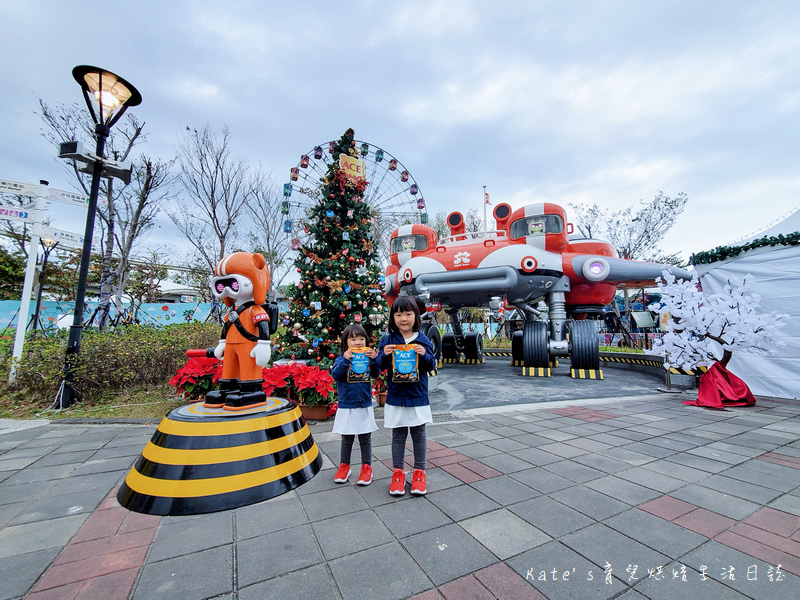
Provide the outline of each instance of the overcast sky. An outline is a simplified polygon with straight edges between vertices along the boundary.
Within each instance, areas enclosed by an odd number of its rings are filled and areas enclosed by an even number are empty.
[[[431,213],[481,207],[484,185],[494,202],[508,202],[515,208],[531,202],[595,203],[614,211],[650,199],[660,190],[671,196],[685,191],[690,202],[661,247],[685,256],[745,237],[800,205],[800,4],[794,0],[757,3],[731,0],[677,1],[408,1],[299,2],[142,0],[135,2],[0,0],[1,131],[0,178],[26,182],[48,179],[54,188],[73,189],[51,146],[41,135],[37,96],[52,104],[83,102],[70,70],[79,63],[101,66],[127,79],[143,94],[143,104],[130,110],[146,123],[148,142],[139,151],[169,159],[185,127],[230,128],[234,152],[264,166],[282,184],[303,153],[353,127],[358,138],[383,148],[404,163],[420,187]],[[174,234],[161,227],[148,241],[158,245]]]

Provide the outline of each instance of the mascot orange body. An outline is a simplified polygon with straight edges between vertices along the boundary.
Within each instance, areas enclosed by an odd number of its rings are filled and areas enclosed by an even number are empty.
[[[220,341],[214,350],[214,355],[223,362],[219,389],[206,395],[205,407],[223,407],[227,410],[238,410],[266,404],[266,396],[263,391],[262,368],[268,364],[271,356],[269,316],[263,307],[270,286],[270,277],[263,255],[244,252],[236,252],[225,257],[219,262],[210,281],[212,294],[230,308],[225,317]]]

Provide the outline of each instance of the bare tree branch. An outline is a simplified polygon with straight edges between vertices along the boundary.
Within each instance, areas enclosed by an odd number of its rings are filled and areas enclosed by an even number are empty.
[[[252,193],[249,164],[244,160],[233,156],[230,147],[230,133],[226,127],[217,135],[207,126],[201,130],[188,128],[178,147],[179,179],[185,193],[178,201],[177,209],[170,211],[169,216],[181,234],[196,250],[212,270],[217,263],[236,242],[248,201]]]

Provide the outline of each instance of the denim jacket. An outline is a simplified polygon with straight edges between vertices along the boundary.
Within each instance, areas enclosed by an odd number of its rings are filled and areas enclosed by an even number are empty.
[[[352,383],[347,381],[347,375],[350,368],[350,360],[341,355],[336,358],[330,374],[337,383],[338,397],[338,407],[343,409],[364,408],[372,406],[372,388],[370,382],[358,382]],[[380,373],[375,359],[370,359],[370,379],[376,379]]]

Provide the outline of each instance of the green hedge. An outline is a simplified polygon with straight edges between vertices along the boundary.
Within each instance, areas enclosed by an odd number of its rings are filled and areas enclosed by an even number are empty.
[[[211,323],[172,324],[161,328],[142,326],[131,326],[100,331],[90,329],[84,330],[80,351],[74,362],[75,388],[82,400],[99,401],[106,395],[132,391],[167,382],[186,361],[185,350],[192,348],[213,347],[219,339],[220,325]],[[23,395],[30,400],[53,400],[62,381],[68,331],[56,335],[27,342],[23,356],[17,366],[17,375],[12,391]],[[6,373],[10,362],[10,357],[5,357]]]

